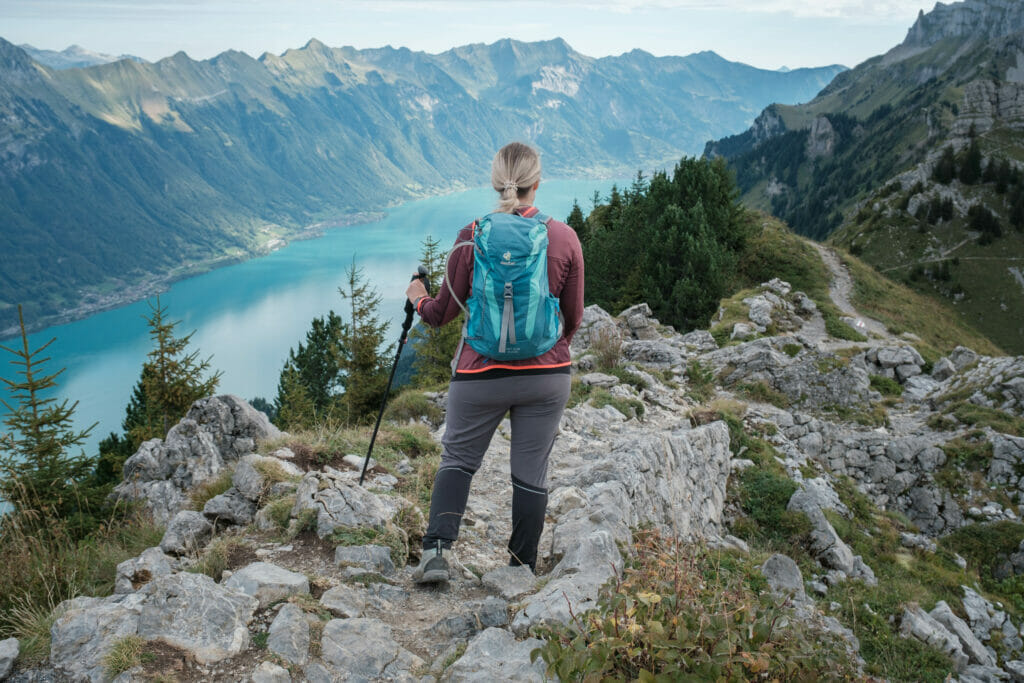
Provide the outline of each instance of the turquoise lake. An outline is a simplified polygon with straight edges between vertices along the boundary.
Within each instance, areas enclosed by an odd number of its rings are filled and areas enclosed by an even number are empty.
[[[178,335],[194,331],[191,348],[211,357],[212,367],[223,372],[218,393],[233,393],[249,400],[258,395],[273,401],[280,371],[289,350],[303,340],[311,320],[333,309],[341,313],[343,301],[337,290],[353,257],[382,298],[381,318],[390,319],[389,338],[397,338],[403,316],[404,290],[417,265],[423,239],[431,235],[448,247],[461,227],[492,209],[497,195],[488,187],[403,204],[389,210],[381,221],[333,229],[319,239],[295,242],[268,255],[176,283],[160,297],[172,320],[180,320]],[[151,346],[143,316],[151,310],[144,300],[69,324],[51,327],[29,337],[33,348],[55,337],[44,370],[66,369],[59,379],[58,396],[78,402],[75,419],[78,429],[96,423],[85,451],[93,454],[99,441],[112,431],[120,432],[125,406]],[[552,180],[542,182],[535,205],[553,217],[564,221],[576,199],[587,213],[595,190],[605,197],[615,180]],[[10,366],[3,363],[0,376],[12,378]]]

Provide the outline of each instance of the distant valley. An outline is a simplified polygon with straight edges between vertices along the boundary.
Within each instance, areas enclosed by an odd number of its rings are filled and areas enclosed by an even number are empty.
[[[744,129],[769,102],[806,102],[844,68],[837,66],[781,72],[756,69],[709,53],[657,58],[640,50],[599,60],[579,54],[562,40],[467,45],[435,55],[400,49],[331,48],[315,40],[300,49],[253,58],[236,51],[198,62],[181,53],[151,64],[126,59],[85,68],[53,69],[33,60],[25,51],[0,39],[0,336],[11,332],[17,303],[24,304],[29,325],[39,326],[141,295],[164,280],[200,272],[213,264],[246,258],[312,225],[340,225],[407,199],[485,183],[492,152],[509,139],[526,139],[541,148],[548,177],[612,177],[672,164],[684,155],[698,153],[706,140]]]

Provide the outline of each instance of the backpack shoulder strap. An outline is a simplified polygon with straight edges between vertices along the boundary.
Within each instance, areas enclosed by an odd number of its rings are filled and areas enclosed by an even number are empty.
[[[541,213],[537,213],[532,216],[532,218],[550,227],[550,222],[552,219],[551,217],[545,214]]]
[[[445,278],[445,283],[452,297],[465,314],[468,316],[468,311],[466,307],[456,294],[451,284],[450,269],[450,261],[456,250],[468,246],[476,247],[475,234],[481,219],[477,219],[470,225],[471,233],[471,238],[468,240],[464,240],[456,243],[449,253],[446,259]]]

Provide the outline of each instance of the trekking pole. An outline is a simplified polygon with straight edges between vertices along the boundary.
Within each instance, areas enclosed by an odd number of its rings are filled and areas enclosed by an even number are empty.
[[[381,406],[371,438],[367,453],[364,461],[358,485],[362,486],[385,409],[387,400],[401,354],[408,337],[408,333],[412,324],[415,309],[412,303],[407,299],[404,309],[406,316],[402,326],[401,334],[386,389],[383,396]],[[422,279],[429,294],[430,285],[427,277],[428,273],[425,266],[421,265],[418,268],[418,274],[413,276],[410,280]]]

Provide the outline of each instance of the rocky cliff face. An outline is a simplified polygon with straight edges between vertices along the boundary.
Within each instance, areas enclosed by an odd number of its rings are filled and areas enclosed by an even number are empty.
[[[948,4],[938,2],[930,13],[920,12],[915,24],[910,28],[902,45],[913,47],[926,47],[947,38],[981,40],[1001,37],[1024,29],[1024,6],[1015,0],[967,0]]]

